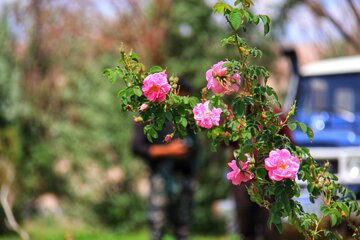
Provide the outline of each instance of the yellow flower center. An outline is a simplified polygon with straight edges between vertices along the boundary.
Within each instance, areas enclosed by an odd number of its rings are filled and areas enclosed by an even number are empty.
[[[155,85],[152,86],[150,90],[155,92],[159,91],[160,87],[159,86],[155,84]]]
[[[281,163],[280,166],[281,169],[285,169],[289,166],[285,163]]]

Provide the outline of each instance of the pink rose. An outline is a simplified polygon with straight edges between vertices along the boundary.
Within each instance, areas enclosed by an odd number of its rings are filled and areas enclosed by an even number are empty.
[[[246,158],[247,156],[247,161],[245,162],[240,161],[241,170],[238,166],[237,167],[236,160],[232,160],[232,161],[228,163],[228,165],[232,170],[231,172],[227,173],[227,179],[231,181],[233,185],[239,185],[243,182],[246,182],[254,178],[254,174],[249,170],[250,168],[250,158],[249,154],[245,154]]]
[[[286,149],[277,149],[271,151],[268,158],[265,159],[265,169],[268,170],[268,174],[271,180],[280,181],[284,179],[284,178],[295,179],[300,165],[300,160],[297,158],[291,155],[291,153]]]
[[[206,74],[207,84],[207,88],[212,90],[215,94],[228,94],[228,95],[238,91],[239,89],[239,85],[241,80],[240,76],[236,71],[231,77],[230,75],[226,75],[227,71],[227,67],[222,68],[224,67],[221,66],[225,63],[224,61],[220,61],[212,66],[212,68],[207,71]]]
[[[196,124],[201,127],[207,128],[211,128],[213,126],[219,126],[220,116],[222,112],[223,111],[219,108],[213,108],[211,111],[209,108],[209,101],[204,102],[206,103],[200,103],[195,106],[193,110],[194,118],[196,120]]]
[[[144,103],[140,106],[139,110],[141,111],[145,111],[144,110],[148,109],[149,105],[148,107],[148,104]]]
[[[150,101],[155,102],[162,102],[166,99],[166,95],[171,89],[171,87],[167,80],[167,74],[164,72],[160,72],[158,73],[150,74],[145,78],[143,83],[142,90],[144,94]]]

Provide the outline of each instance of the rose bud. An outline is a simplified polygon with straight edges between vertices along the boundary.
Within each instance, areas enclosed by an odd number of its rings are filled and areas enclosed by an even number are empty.
[[[167,134],[164,139],[165,142],[168,143],[172,140],[173,136],[173,134]]]
[[[138,110],[143,111],[147,109],[148,109],[149,105],[148,107],[148,104],[144,103],[140,106],[140,109]]]
[[[141,117],[136,117],[135,119],[134,117],[134,122],[137,123],[143,122],[143,118]]]

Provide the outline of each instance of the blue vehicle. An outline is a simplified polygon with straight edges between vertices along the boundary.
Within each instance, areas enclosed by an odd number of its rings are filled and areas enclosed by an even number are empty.
[[[338,176],[340,183],[348,187],[356,193],[358,199],[360,199],[360,56],[355,56],[324,60],[307,65],[299,69],[297,66],[296,56],[293,51],[286,54],[292,59],[293,67],[293,73],[287,98],[284,107],[288,109],[296,99],[297,110],[295,115],[295,119],[306,124],[312,128],[314,132],[314,138],[311,143],[307,136],[300,131],[293,132],[293,140],[297,145],[308,147],[312,155],[319,163],[323,163],[328,160],[330,164],[330,171]]]

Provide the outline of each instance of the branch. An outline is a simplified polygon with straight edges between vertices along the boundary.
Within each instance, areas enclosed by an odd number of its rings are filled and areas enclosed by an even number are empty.
[[[350,0],[349,3],[352,10],[353,11],[357,21],[358,27],[359,29],[360,27],[360,12],[356,7],[353,0]]]
[[[14,216],[10,205],[7,199],[9,194],[9,188],[7,185],[3,184],[1,187],[0,198],[1,204],[4,210],[6,217],[11,229],[13,230],[20,236],[22,240],[28,240],[30,239],[28,233],[20,227],[16,220]]]
[[[318,3],[310,0],[308,0],[305,2],[314,13],[320,17],[326,18],[327,19],[332,22],[332,23],[345,39],[348,43],[350,43],[359,53],[360,51],[360,43],[351,35],[347,33],[343,27],[334,17],[327,13],[325,11],[322,6]]]

